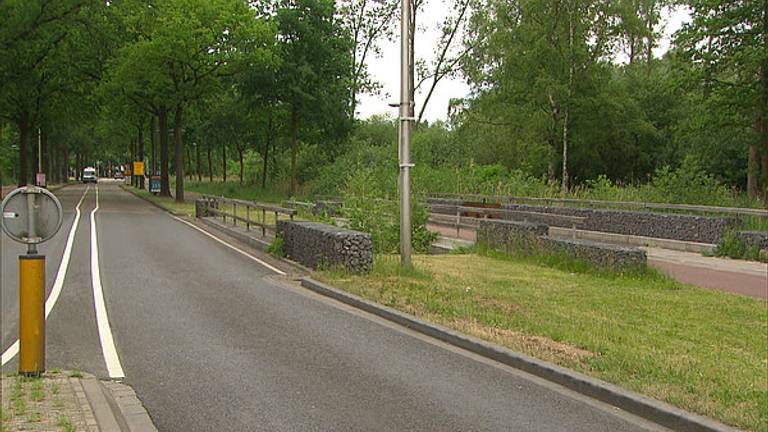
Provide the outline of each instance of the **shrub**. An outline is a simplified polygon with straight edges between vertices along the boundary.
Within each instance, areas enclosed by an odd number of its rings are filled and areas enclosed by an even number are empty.
[[[738,235],[736,231],[731,230],[724,233],[723,237],[713,252],[715,256],[723,256],[738,259],[743,259],[755,261],[763,261],[768,262],[763,255],[761,256],[759,247],[756,245],[751,246],[745,243]]]
[[[268,252],[278,257],[285,257],[286,255],[284,249],[284,240],[280,234],[276,234],[275,237],[269,247]]]
[[[345,204],[344,211],[349,220],[349,228],[371,234],[375,253],[396,253],[400,248],[399,204],[384,194],[380,185],[377,181],[373,170],[366,168],[354,171],[348,176],[343,193]],[[427,252],[438,234],[428,231],[426,226],[429,215],[425,205],[417,200],[413,200],[411,204],[412,245],[416,252]]]

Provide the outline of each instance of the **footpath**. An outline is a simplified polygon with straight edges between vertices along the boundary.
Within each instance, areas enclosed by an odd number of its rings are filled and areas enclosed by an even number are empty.
[[[49,432],[57,431],[70,432],[153,432],[157,431],[146,411],[133,390],[128,386],[118,382],[98,380],[95,376],[75,371],[64,372],[54,370],[44,373],[41,378],[29,378],[14,374],[4,374],[0,376],[0,432],[28,431]]]

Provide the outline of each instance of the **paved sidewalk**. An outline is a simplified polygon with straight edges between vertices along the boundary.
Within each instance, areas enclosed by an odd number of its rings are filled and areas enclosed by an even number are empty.
[[[150,418],[133,391],[126,385],[114,382],[102,382],[92,375],[74,371],[64,372],[54,370],[45,374],[40,378],[28,378],[14,374],[0,375],[1,398],[0,431],[77,432],[157,432]]]
[[[673,251],[656,248],[644,248],[648,255],[648,264],[682,282],[704,287],[762,299],[768,299],[768,264],[757,262],[714,257],[707,257],[696,253]]]

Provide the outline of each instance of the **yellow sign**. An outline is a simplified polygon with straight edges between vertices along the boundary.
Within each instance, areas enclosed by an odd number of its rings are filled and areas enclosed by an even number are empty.
[[[142,161],[134,161],[133,164],[133,175],[142,176],[144,175],[144,162]]]

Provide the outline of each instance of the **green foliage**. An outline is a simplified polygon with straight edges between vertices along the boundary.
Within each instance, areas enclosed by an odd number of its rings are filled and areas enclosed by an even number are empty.
[[[396,253],[399,249],[400,232],[399,221],[399,207],[398,203],[388,198],[375,180],[374,173],[371,169],[361,169],[350,173],[343,191],[344,203],[344,214],[349,220],[348,228],[372,234],[375,253]],[[425,253],[429,250],[437,235],[426,228],[428,217],[426,206],[414,199],[411,206],[412,230],[412,244],[415,251]]]
[[[764,256],[761,256],[759,247],[757,245],[751,246],[747,244],[741,239],[738,236],[736,231],[729,231],[724,234],[722,239],[713,252],[715,256],[728,257],[736,259],[744,259],[748,260],[768,262],[768,257]]]
[[[277,234],[274,238],[268,249],[268,252],[278,257],[284,257],[286,256],[284,248],[284,241],[281,235]]]

